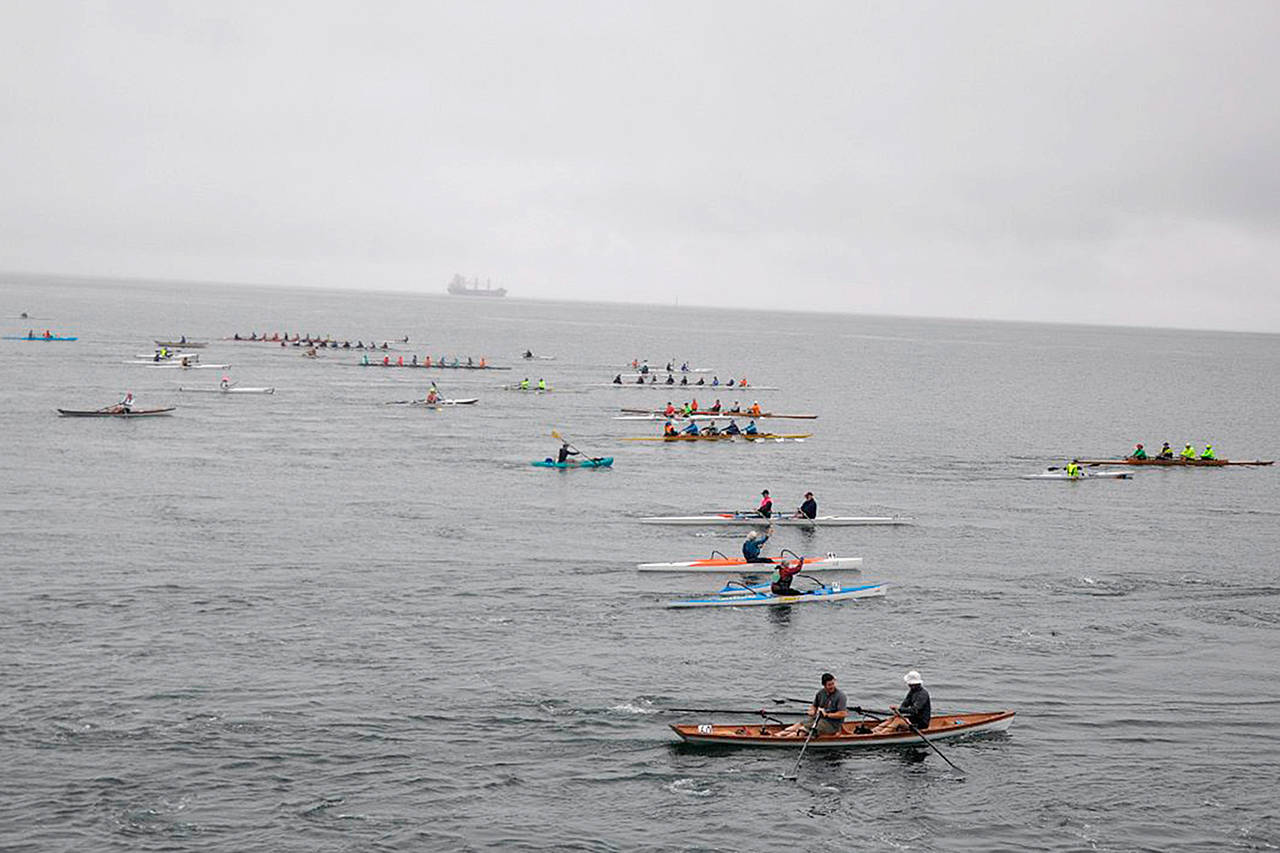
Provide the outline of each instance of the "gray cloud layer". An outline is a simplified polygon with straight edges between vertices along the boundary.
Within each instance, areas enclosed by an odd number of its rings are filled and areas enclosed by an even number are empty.
[[[0,268],[83,273],[438,290],[455,270],[491,277],[520,295],[1013,318],[1275,330],[1279,328],[1280,113],[1274,45],[1280,44],[1280,3],[805,3],[276,3],[44,2],[6,6],[0,31],[0,180]]]

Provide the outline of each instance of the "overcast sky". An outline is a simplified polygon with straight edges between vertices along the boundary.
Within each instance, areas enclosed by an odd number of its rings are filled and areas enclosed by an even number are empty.
[[[1071,321],[1280,331],[1280,2],[687,2],[178,2],[41,0],[0,5],[0,270],[441,291],[454,271],[489,278],[522,296]]]

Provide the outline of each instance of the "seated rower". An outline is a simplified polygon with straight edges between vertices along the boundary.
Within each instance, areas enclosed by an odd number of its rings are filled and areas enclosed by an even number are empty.
[[[739,402],[735,400],[732,408],[727,411],[730,413],[741,413],[742,411]]]
[[[519,384],[519,390],[524,391],[529,390],[530,386],[530,381],[526,376]]]
[[[402,367],[404,366],[403,356],[401,355],[397,357],[397,366]],[[316,353],[315,348],[311,348],[309,352],[313,357]]]
[[[797,595],[802,593],[792,588],[792,580],[801,570],[805,559],[802,557],[792,563],[784,560],[779,560],[772,575],[770,590],[773,595],[782,596]]]
[[[797,511],[796,517],[802,517],[810,519],[816,518],[817,514],[817,504],[812,492],[806,492],[804,496],[805,499]]]
[[[742,546],[743,558],[750,563],[764,563],[773,562],[770,558],[762,557],[760,552],[772,532],[772,527],[762,532],[753,530],[749,533]]]
[[[362,366],[370,366],[370,361],[367,353],[363,353],[361,358],[361,362],[360,362]]]
[[[533,359],[535,355],[528,349],[524,352],[523,358],[528,359]]]
[[[682,405],[681,413],[683,417],[688,417],[694,414],[694,410],[691,404],[687,401]]]
[[[720,432],[713,421],[707,424],[701,431],[701,435],[708,436],[715,436],[720,434]]]
[[[642,374],[637,376],[636,383],[634,384],[641,384],[641,385],[645,384],[644,375]]]
[[[411,365],[416,368],[419,364],[418,357],[415,352],[412,357]]]
[[[762,500],[755,513],[764,518],[771,518],[773,506],[769,491],[766,489],[761,492]]]
[[[682,378],[679,384],[683,386],[687,386],[689,384],[688,381],[688,377],[686,376],[682,376]]]
[[[694,398],[690,401],[690,405],[691,411],[695,414],[699,412],[699,404],[696,398]]]
[[[692,420],[681,430],[681,435],[691,435],[695,436],[699,434],[699,429],[696,421]]]
[[[704,378],[699,378],[697,382],[696,381],[696,385],[700,386],[704,386],[706,384]]]
[[[1212,444],[1206,444],[1204,452],[1198,457],[1203,460],[1216,460],[1216,456]]]
[[[384,355],[382,361],[382,366],[390,366],[389,356]]]
[[[713,387],[717,387],[721,384],[718,378],[718,376],[714,377],[711,384]]]
[[[741,430],[733,419],[730,419],[728,425],[724,428],[723,433],[727,435],[737,435],[741,433]]]
[[[680,369],[682,373],[688,373],[690,369],[687,361],[682,364]]]
[[[877,734],[908,730],[913,726],[918,730],[927,729],[931,721],[931,701],[928,693],[923,686],[921,677],[917,671],[913,670],[904,675],[904,680],[908,685],[908,693],[900,705],[889,707],[895,712],[895,716],[879,724],[873,729],[873,733]]]
[[[227,390],[231,387],[231,383],[228,375],[223,375],[220,381],[220,386],[221,390]]]
[[[1174,459],[1174,454],[1168,441],[1164,442],[1162,447],[1156,458],[1159,459]]]
[[[665,369],[668,374],[673,373],[673,364],[671,361],[667,361]]]
[[[1137,460],[1144,460],[1148,458],[1147,454],[1142,443],[1138,443],[1129,458]]]
[[[477,366],[482,369],[487,368],[487,361],[485,357],[481,357]]]
[[[473,358],[469,356],[467,360],[467,366],[470,367],[474,367],[474,365]]]
[[[557,463],[565,463],[569,456],[574,455],[579,455],[579,451],[571,450],[567,442],[563,442],[558,452],[557,459]]]
[[[111,407],[109,411],[113,413],[128,413],[132,411],[134,399],[131,390],[124,395],[122,400],[117,404]]]
[[[847,702],[844,692],[838,689],[835,677],[830,673],[823,673],[821,686],[806,714],[814,719],[812,726],[803,721],[791,725],[779,731],[776,736],[781,737],[808,737],[811,728],[814,736],[835,735],[842,731],[844,720],[847,714]]]
[[[542,391],[547,391],[548,387],[546,383],[544,378],[539,378],[537,385],[537,390]]]
[[[663,432],[664,437],[673,437],[679,434],[669,419],[664,425]]]
[[[743,430],[743,434],[748,435],[758,435],[759,433],[758,429],[755,424],[754,420],[750,420],[747,425]]]
[[[671,385],[675,384],[674,377],[673,375],[669,373],[664,384]]]
[[[758,401],[754,401],[750,409],[750,414],[754,417],[761,417],[762,411]]]
[[[738,386],[745,388],[747,385],[747,381],[745,377],[739,379]]]
[[[663,413],[667,418],[671,418],[675,416],[676,410],[672,402],[669,400]]]
[[[622,380],[620,374],[617,374],[612,381],[613,384],[622,385]]]
[[[708,409],[706,411],[710,413],[720,413],[722,408],[721,401],[717,398],[712,406]]]
[[[1079,479],[1082,475],[1082,470],[1077,458],[1073,459],[1065,468],[1065,472],[1068,477],[1072,479]]]
[[[1180,453],[1179,455],[1182,460],[1194,460],[1196,457],[1196,453],[1189,442]]]

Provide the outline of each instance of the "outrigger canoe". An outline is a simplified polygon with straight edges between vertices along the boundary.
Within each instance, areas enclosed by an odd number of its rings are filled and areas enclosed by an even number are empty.
[[[838,584],[828,585],[791,595],[773,595],[766,586],[748,589],[725,589],[710,597],[668,602],[667,607],[676,609],[719,607],[769,606],[816,603],[832,603],[845,600],[885,596],[888,585],[882,582],[851,587],[844,587]]]
[[[755,747],[800,748],[805,741],[805,737],[778,737],[774,735],[784,727],[776,724],[759,725],[753,724],[671,724],[670,728],[684,741],[689,743]],[[921,730],[921,734],[930,741],[950,740],[980,734],[1007,731],[1012,725],[1015,712],[1011,710],[933,716],[928,728]],[[819,749],[923,745],[919,736],[910,731],[879,734],[854,733],[858,722],[845,722],[841,732],[830,735],[816,735],[808,740],[808,749]]]
[[[1039,480],[1059,480],[1074,481],[1096,479],[1131,479],[1133,475],[1129,472],[1081,472],[1079,476],[1072,477],[1062,470],[1055,471],[1051,470],[1035,474],[1022,475],[1022,479]]]
[[[639,519],[640,523],[649,524],[700,526],[725,525],[742,526],[763,526],[767,525],[807,527],[818,526],[871,526],[908,525],[913,523],[913,519],[906,517],[860,517],[818,516],[814,518],[794,517],[778,517],[764,518],[755,513],[725,513],[711,515],[647,517]]]
[[[1091,460],[1081,460],[1079,464],[1091,466],[1146,466],[1169,467],[1212,467],[1235,466],[1270,466],[1274,464],[1274,460],[1235,461],[1224,459],[1160,459],[1151,457],[1144,459],[1125,458],[1121,459]]]
[[[20,336],[2,336],[2,340],[29,341],[76,341],[79,339],[74,336],[52,336],[46,337],[42,335],[32,336],[22,335]]]
[[[558,462],[549,458],[543,460],[530,462],[531,466],[537,467],[563,469],[580,468],[603,468],[612,467],[613,457],[603,457],[578,460],[568,460],[564,462]]]
[[[228,388],[189,388],[179,387],[178,391],[186,393],[229,394],[274,394],[275,387],[237,387],[233,386]]]
[[[728,558],[723,556],[684,562],[651,563],[637,564],[638,572],[689,573],[769,573],[780,562],[791,564],[795,561],[782,561],[771,559],[755,562],[749,562],[742,558]],[[863,557],[840,557],[830,553],[822,557],[804,557],[803,570],[816,572],[855,569],[861,566]]]
[[[811,437],[812,433],[791,434],[758,433],[753,435],[721,433],[713,435],[686,435],[634,437],[622,437],[622,441],[681,442],[704,441],[735,441],[739,440],[751,442],[784,441],[802,441]]]
[[[117,412],[101,410],[73,410],[57,409],[59,415],[65,417],[103,417],[132,418],[162,416],[168,415],[174,411],[176,407],[155,409],[135,409],[131,411],[123,411]]]

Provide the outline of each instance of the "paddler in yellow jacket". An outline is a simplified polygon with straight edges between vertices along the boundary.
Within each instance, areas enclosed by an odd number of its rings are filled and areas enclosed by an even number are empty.
[[[1202,460],[1216,460],[1216,456],[1212,444],[1206,444],[1204,452],[1198,457]]]
[[[1068,477],[1072,479],[1079,479],[1082,475],[1082,471],[1078,459],[1073,459],[1065,468],[1065,472]]]
[[[1172,460],[1174,458],[1174,454],[1168,441],[1165,441],[1156,459],[1168,459]]]
[[[1189,442],[1180,453],[1179,455],[1181,459],[1189,461],[1196,459],[1196,453]]]

